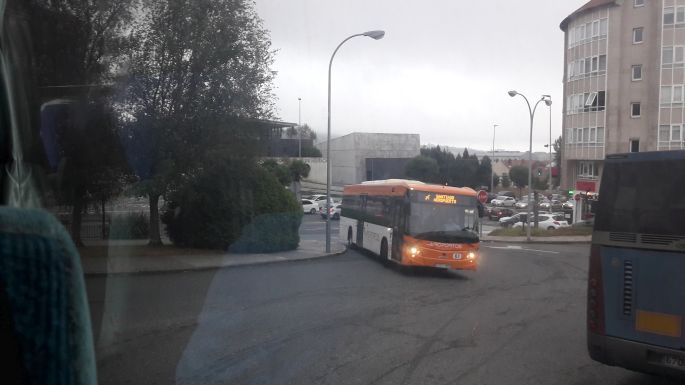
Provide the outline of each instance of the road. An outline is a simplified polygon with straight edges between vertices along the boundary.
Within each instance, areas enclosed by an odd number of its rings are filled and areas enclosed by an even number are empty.
[[[504,244],[483,244],[481,268],[476,272],[405,271],[355,251],[326,259],[194,272],[87,278],[87,282],[95,326],[100,384],[551,384],[665,384],[669,382],[592,362],[585,353],[585,292],[588,245],[513,246]]]

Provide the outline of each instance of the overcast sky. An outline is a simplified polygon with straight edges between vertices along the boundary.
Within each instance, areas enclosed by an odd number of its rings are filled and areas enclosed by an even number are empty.
[[[291,122],[298,122],[298,97],[302,97],[302,122],[310,125],[324,138],[326,128],[327,78],[328,60],[338,43],[351,34],[377,29],[386,30],[385,38],[377,41],[366,37],[355,38],[345,44],[338,53],[333,63],[332,122],[333,137],[353,132],[415,133],[421,134],[421,143],[488,149],[492,147],[492,125],[498,123],[496,143],[497,149],[528,150],[529,114],[523,98],[509,98],[507,91],[513,88],[529,97],[532,104],[543,94],[552,94],[552,137],[560,137],[563,63],[563,34],[559,27],[561,20],[587,1],[583,0],[496,0],[492,1],[436,0],[410,1],[386,0],[256,0],[258,11],[271,35],[273,48],[278,50],[274,67],[278,73],[275,83],[279,118]],[[536,115],[533,139],[533,151],[545,151],[544,145],[549,141],[549,108],[541,103]]]

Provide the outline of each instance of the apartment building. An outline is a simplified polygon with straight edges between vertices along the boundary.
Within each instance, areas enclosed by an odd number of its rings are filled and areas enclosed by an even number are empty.
[[[604,156],[615,153],[683,149],[683,125],[685,121],[685,0],[592,0],[564,19],[560,26],[565,35],[563,142],[561,188],[597,192],[601,178]]]

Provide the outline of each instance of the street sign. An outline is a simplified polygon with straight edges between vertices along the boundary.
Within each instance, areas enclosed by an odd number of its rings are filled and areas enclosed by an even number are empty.
[[[477,195],[478,200],[483,204],[484,204],[487,202],[488,194],[485,190],[480,190]]]

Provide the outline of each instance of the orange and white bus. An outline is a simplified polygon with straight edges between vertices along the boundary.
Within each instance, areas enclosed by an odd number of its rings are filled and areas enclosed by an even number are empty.
[[[377,254],[382,258],[404,265],[433,267],[437,268],[477,270],[479,258],[479,237],[476,231],[478,216],[476,193],[473,189],[426,184],[418,181],[400,180],[368,181],[358,185],[345,186],[343,196],[340,229],[340,237],[350,245],[362,248]]]

